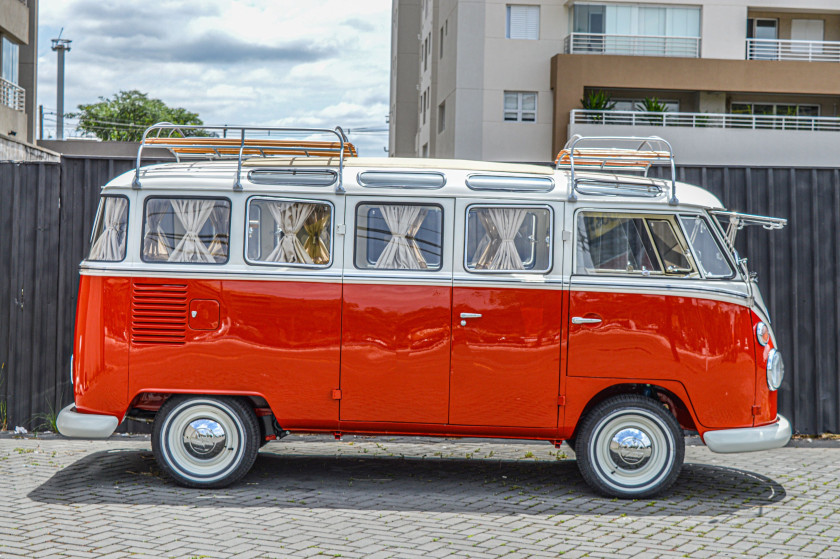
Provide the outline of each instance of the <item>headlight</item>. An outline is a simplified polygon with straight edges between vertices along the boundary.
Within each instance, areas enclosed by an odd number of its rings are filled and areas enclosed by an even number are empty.
[[[781,353],[775,349],[771,349],[768,359],[767,366],[767,380],[768,386],[771,391],[777,390],[780,386],[784,377],[784,364],[782,358]]]
[[[766,346],[770,340],[770,331],[768,326],[763,322],[758,322],[755,327],[755,331],[758,343],[762,346]]]

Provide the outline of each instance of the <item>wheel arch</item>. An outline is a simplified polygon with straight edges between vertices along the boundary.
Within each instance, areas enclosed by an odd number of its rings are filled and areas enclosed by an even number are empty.
[[[576,438],[582,421],[592,409],[602,402],[614,396],[625,394],[633,394],[647,397],[659,402],[673,414],[682,428],[689,431],[697,431],[697,425],[690,408],[681,396],[665,387],[657,384],[641,383],[619,383],[606,387],[594,395],[586,404],[576,420],[573,432],[569,440],[573,442]]]

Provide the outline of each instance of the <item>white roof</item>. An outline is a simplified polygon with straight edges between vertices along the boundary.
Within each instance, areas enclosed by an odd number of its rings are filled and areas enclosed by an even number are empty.
[[[569,172],[546,166],[510,163],[498,163],[448,159],[404,158],[354,158],[344,159],[343,185],[348,194],[387,195],[430,197],[447,196],[514,199],[532,199],[536,201],[567,200],[569,192]],[[160,164],[141,167],[140,176],[141,190],[177,190],[200,191],[211,194],[232,192],[237,166],[235,161],[216,160],[192,161]],[[242,183],[245,193],[289,193],[321,196],[335,192],[331,187],[293,186],[254,184],[248,178],[249,172],[254,169],[327,168],[338,170],[338,158],[294,157],[290,158],[262,158],[243,161]],[[637,176],[577,172],[576,177],[605,181],[619,180],[623,183],[654,184],[662,188],[663,193],[655,197],[616,195],[578,194],[578,204],[587,204],[591,202],[632,205],[668,205],[671,185],[669,180],[650,179]],[[371,188],[360,186],[356,177],[365,170],[411,171],[439,171],[446,176],[446,185],[438,189],[402,188],[397,187]],[[475,174],[530,178],[545,177],[554,179],[554,187],[551,191],[507,192],[469,189],[466,184],[467,177]],[[712,209],[723,209],[721,202],[712,194],[703,188],[678,182],[676,192],[679,205]],[[113,179],[104,187],[105,191],[131,189],[135,173],[133,169]]]

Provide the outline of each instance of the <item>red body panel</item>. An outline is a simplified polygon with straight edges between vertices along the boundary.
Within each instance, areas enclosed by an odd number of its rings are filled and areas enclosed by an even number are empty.
[[[601,292],[571,291],[569,316],[596,317],[603,320],[598,324],[570,325],[568,371],[569,377],[598,377],[636,380],[640,378],[679,381],[686,388],[699,423],[705,428],[721,428],[753,425],[752,407],[755,396],[755,366],[752,329],[749,309],[735,304],[689,297]]]
[[[562,290],[455,287],[453,297],[453,338],[450,407],[450,423],[458,425],[476,425],[522,427],[557,427],[558,409],[562,304]],[[481,313],[481,318],[466,318],[462,327],[461,313]]]
[[[341,370],[341,421],[437,423],[448,423],[451,301],[451,287],[433,286],[373,285],[347,284],[344,288],[343,317],[343,340]]]
[[[112,415],[122,419],[128,405],[129,339],[130,280],[119,278],[108,278],[92,276],[81,276],[80,281],[75,332],[73,380],[76,406],[79,411]]]
[[[670,391],[684,403],[701,434],[710,428],[731,428],[770,423],[776,417],[776,393],[766,389],[765,369],[768,349],[756,345],[753,326],[757,319],[745,306],[687,297],[537,289],[345,284],[341,283],[101,277],[81,277],[77,315],[74,378],[76,404],[80,411],[123,417],[132,399],[143,393],[241,394],[264,397],[284,430],[558,439],[570,437],[584,409],[597,394],[617,384],[656,384]],[[568,325],[571,316],[601,316],[600,325]],[[461,325],[461,312],[482,314]],[[162,400],[157,396],[144,400],[144,410]]]

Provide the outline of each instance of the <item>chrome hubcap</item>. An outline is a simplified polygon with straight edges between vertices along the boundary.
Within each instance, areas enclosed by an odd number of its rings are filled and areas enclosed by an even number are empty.
[[[625,428],[616,432],[610,441],[609,450],[610,456],[615,464],[625,469],[632,470],[643,468],[650,459],[652,452],[652,443],[650,438],[647,434],[640,430],[631,428]]]
[[[193,457],[204,460],[209,460],[214,458],[224,451],[226,446],[227,438],[225,431],[221,424],[210,419],[202,418],[190,422],[186,427],[183,434],[183,442],[185,450]]]

